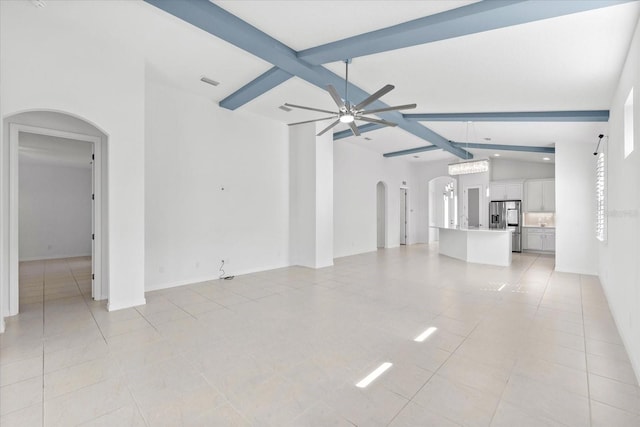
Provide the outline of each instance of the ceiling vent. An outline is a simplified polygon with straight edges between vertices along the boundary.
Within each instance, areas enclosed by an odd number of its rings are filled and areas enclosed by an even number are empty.
[[[364,137],[365,140],[370,141],[373,139],[369,137]]]
[[[202,76],[200,80],[205,83],[209,84],[213,86],[218,86],[219,84],[220,83],[216,81],[209,78],[205,76]]]
[[[284,105],[282,105],[278,107],[280,109],[286,112],[288,112],[292,111],[292,109]]]
[[[31,2],[34,6],[38,8],[42,8],[46,7],[46,5],[45,1],[41,0],[32,0]]]

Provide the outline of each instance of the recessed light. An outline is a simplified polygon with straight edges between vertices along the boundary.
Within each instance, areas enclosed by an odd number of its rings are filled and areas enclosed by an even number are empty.
[[[495,157],[499,157],[502,156],[498,153],[495,153],[494,156]]]
[[[202,76],[200,80],[205,83],[215,86],[218,86],[219,84],[220,83],[216,81],[205,76]]]
[[[366,377],[355,385],[359,388],[365,388],[373,381],[381,375],[388,369],[392,366],[393,363],[385,362],[377,368]]]
[[[292,111],[292,109],[284,105],[282,105],[278,107],[280,109],[286,112],[288,112]]]
[[[549,161],[552,160],[548,157],[544,157],[543,160],[545,161]]]

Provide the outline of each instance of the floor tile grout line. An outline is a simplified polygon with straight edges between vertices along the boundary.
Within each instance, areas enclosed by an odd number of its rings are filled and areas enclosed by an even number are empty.
[[[593,425],[593,418],[591,400],[591,392],[589,374],[589,366],[588,361],[586,339],[587,341],[584,313],[583,285],[582,275],[579,275],[578,278],[580,286],[580,292],[581,312],[583,331],[583,339],[585,359],[585,371],[587,386],[587,395],[589,411],[589,426]]]
[[[43,329],[42,344],[42,401],[41,405],[42,417],[42,427],[44,427],[45,423],[45,365],[45,353],[44,349],[45,331],[45,309],[46,305],[45,296],[45,280],[46,262],[44,262],[42,268],[42,292],[43,296],[42,307],[42,320],[43,324],[42,331]]]
[[[489,425],[493,423],[498,407],[503,400],[504,394],[513,374],[515,367],[518,363],[519,357],[520,352],[517,353],[516,359],[511,367],[509,374],[507,378],[506,382],[499,399],[498,404],[494,410],[490,420]],[[545,284],[545,288],[536,308],[535,314],[539,309],[539,307],[548,287],[551,280],[552,274],[550,274]],[[521,274],[518,279],[518,282],[526,274],[540,257],[539,253],[535,258],[530,264]],[[533,327],[533,323],[531,322],[528,328],[527,332],[527,336],[530,334]]]
[[[97,320],[90,306],[81,290],[74,272],[70,266],[67,258],[65,261],[68,267],[71,274],[85,305],[87,308],[93,320],[105,343],[108,346],[107,340],[103,333]]]
[[[388,423],[387,426],[389,426],[406,407],[412,402],[415,397],[437,374],[440,370],[463,344],[479,325],[479,322],[464,338],[458,345],[436,369],[433,373],[423,384],[407,401]],[[443,417],[447,420],[449,418]]]

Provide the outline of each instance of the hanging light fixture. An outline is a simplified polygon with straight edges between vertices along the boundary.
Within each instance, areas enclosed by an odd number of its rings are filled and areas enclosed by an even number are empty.
[[[489,169],[489,163],[488,159],[477,159],[472,160],[468,160],[450,164],[448,166],[448,171],[449,175],[460,175],[478,173],[487,172]],[[469,120],[466,124],[466,133],[467,149],[468,151],[469,133],[469,126],[474,124]]]
[[[448,165],[448,171],[449,175],[459,175],[477,173],[487,172],[489,169],[489,164],[488,159],[480,159],[476,160],[465,161],[451,164]]]

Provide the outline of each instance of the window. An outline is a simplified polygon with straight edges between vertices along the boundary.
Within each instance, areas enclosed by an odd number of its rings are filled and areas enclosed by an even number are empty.
[[[605,147],[603,147],[603,152],[599,153],[598,156],[596,166],[596,238],[601,241],[606,241],[606,227],[605,184]]]
[[[624,109],[624,158],[628,157],[634,149],[634,110],[633,101],[634,89],[632,88],[625,102]]]

